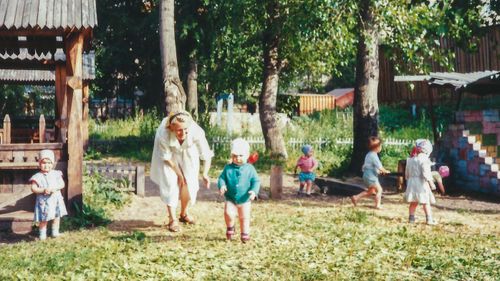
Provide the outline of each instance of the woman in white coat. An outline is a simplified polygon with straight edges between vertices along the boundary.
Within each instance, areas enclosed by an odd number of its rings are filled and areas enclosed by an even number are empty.
[[[185,111],[179,111],[171,114],[167,117],[163,119],[156,132],[151,167],[151,180],[159,185],[161,199],[166,203],[169,218],[168,229],[173,232],[179,231],[178,221],[175,218],[176,209],[180,197],[181,208],[179,221],[189,224],[194,224],[194,219],[187,214],[189,202],[195,203],[199,185],[200,160],[204,161],[202,173],[203,185],[209,189],[210,180],[208,174],[213,156],[202,128],[193,121],[189,113]]]

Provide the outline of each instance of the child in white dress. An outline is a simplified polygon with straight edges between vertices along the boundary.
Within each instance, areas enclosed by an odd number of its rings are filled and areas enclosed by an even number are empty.
[[[55,157],[53,151],[49,150],[42,150],[39,155],[39,163],[40,171],[30,178],[31,190],[37,195],[34,213],[34,220],[39,223],[39,236],[40,240],[45,240],[47,236],[47,222],[52,220],[52,236],[56,237],[60,236],[59,228],[60,222],[60,218],[68,214],[67,212],[62,195],[60,190],[64,188],[65,184],[62,175],[62,171],[53,170],[55,163]]]
[[[415,223],[415,211],[419,203],[422,204],[426,217],[427,224],[432,225],[436,224],[432,217],[431,204],[435,204],[435,198],[432,192],[435,186],[431,171],[432,161],[428,158],[432,151],[432,145],[429,140],[425,140],[421,139],[416,141],[416,154],[412,157],[408,158],[405,172],[405,176],[407,180],[407,186],[405,194],[405,200],[410,203],[409,208],[409,223]]]

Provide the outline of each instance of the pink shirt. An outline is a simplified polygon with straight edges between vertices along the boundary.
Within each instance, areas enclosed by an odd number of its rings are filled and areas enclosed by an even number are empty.
[[[314,158],[314,157],[301,156],[298,160],[296,166],[300,168],[302,172],[312,172],[312,168],[316,166],[317,166],[317,162]]]

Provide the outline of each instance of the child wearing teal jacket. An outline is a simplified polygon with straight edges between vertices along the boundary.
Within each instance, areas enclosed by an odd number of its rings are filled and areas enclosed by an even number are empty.
[[[231,145],[231,157],[232,163],[226,165],[218,180],[218,186],[220,194],[225,196],[225,202],[224,215],[227,228],[226,235],[227,240],[231,240],[235,232],[235,216],[239,216],[241,235],[241,240],[244,244],[250,240],[250,228],[251,206],[251,201],[255,199],[259,192],[260,186],[260,180],[254,167],[250,164],[246,163],[249,156],[249,143],[240,138],[236,138]]]

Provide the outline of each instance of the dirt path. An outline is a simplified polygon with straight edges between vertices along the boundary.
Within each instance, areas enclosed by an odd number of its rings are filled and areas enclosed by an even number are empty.
[[[444,196],[436,195],[437,204],[433,206],[434,217],[440,224],[451,225],[466,225],[477,231],[486,230],[500,234],[500,204],[479,199],[472,198],[465,196]],[[156,228],[164,226],[167,221],[165,206],[159,197],[158,187],[146,177],[146,194],[144,198],[134,196],[130,204],[115,214],[114,221],[110,226],[110,230],[126,230],[148,228]],[[389,191],[384,193],[382,210],[376,210],[372,208],[373,202],[370,198],[361,201],[357,208],[364,211],[371,212],[380,217],[400,222],[406,222],[408,213],[408,204],[404,202],[403,194]],[[298,183],[292,175],[284,175],[283,201],[292,201],[296,204],[305,205],[323,206],[334,204],[345,207],[353,207],[348,197],[342,196],[334,196],[317,193],[310,197],[298,197],[296,193]],[[198,203],[192,208],[195,215],[203,214],[203,208],[222,208],[223,198],[218,195],[215,180],[214,178],[209,190],[201,188],[198,194]],[[268,197],[269,185],[269,175],[261,175],[262,188],[260,201],[271,202]],[[417,210],[417,220],[424,220],[424,215],[420,206]],[[359,179],[350,179],[351,182],[359,182]]]

